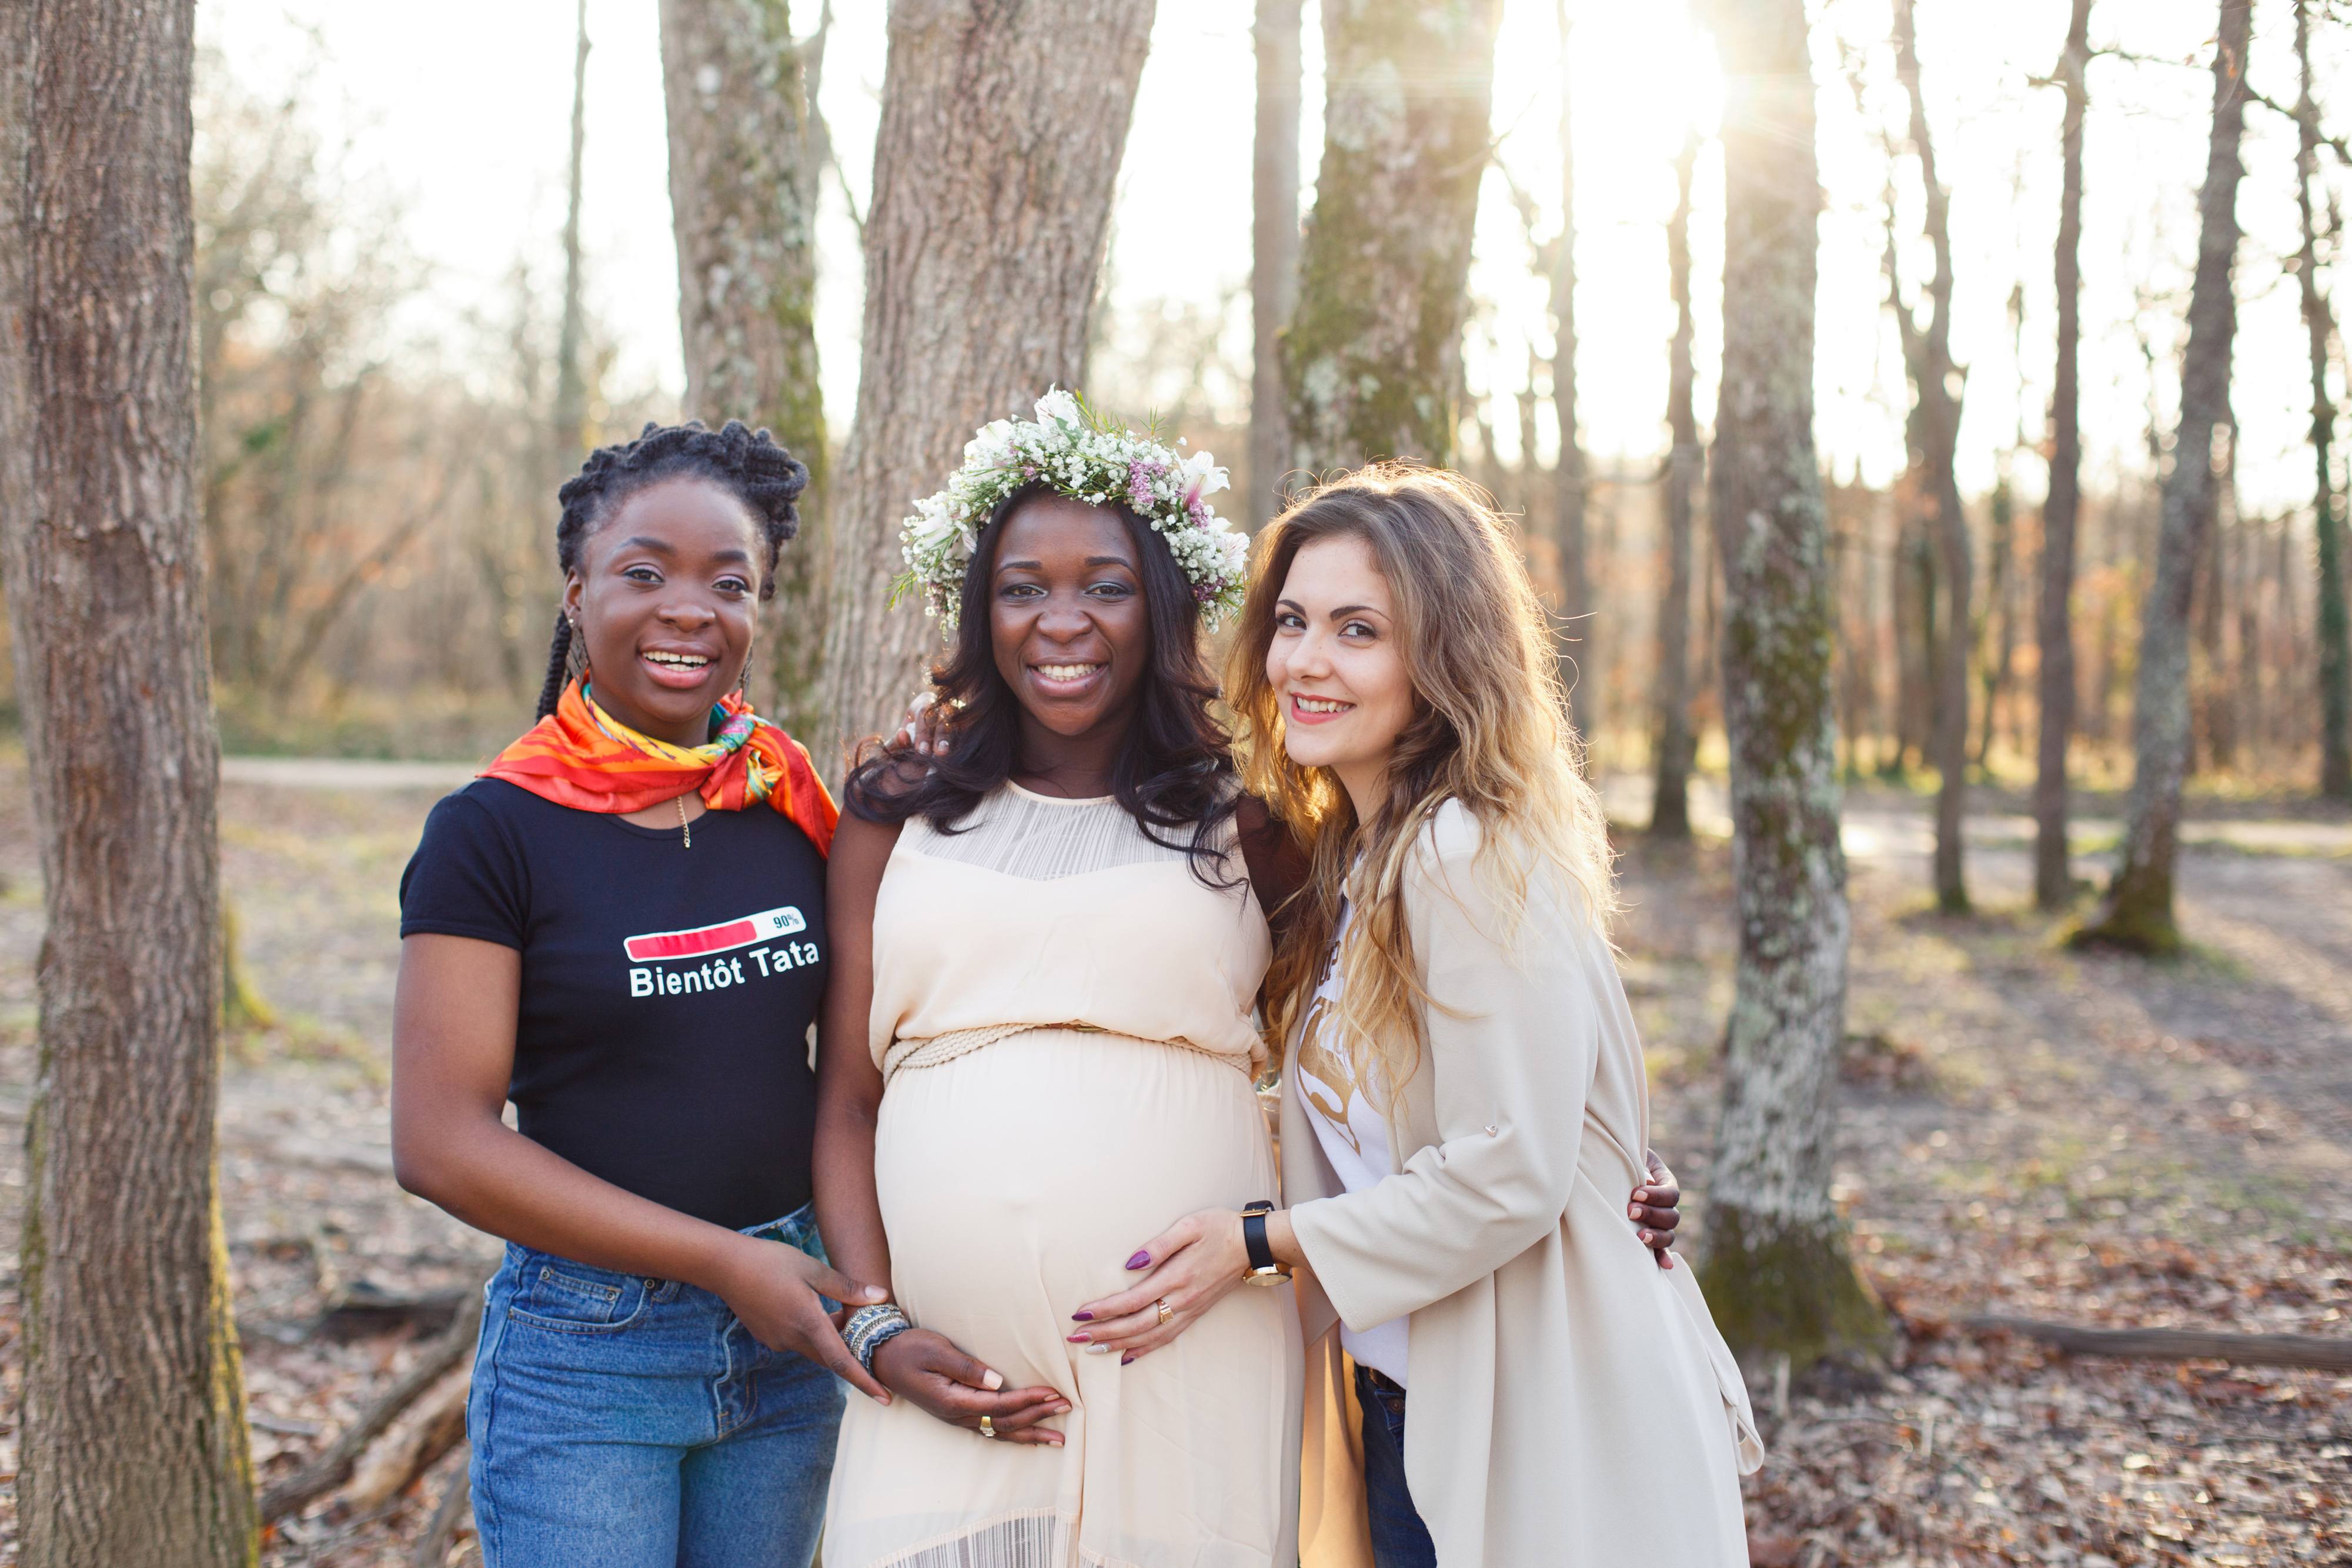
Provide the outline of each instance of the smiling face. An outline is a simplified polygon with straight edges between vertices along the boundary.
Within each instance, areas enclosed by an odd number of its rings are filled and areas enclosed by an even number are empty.
[[[700,479],[680,478],[656,483],[630,497],[583,542],[580,570],[568,577],[564,604],[586,646],[595,703],[619,723],[647,736],[686,747],[708,742],[711,706],[740,685],[751,643],[757,605],[759,531],[741,501],[725,489]]]
[[[1280,591],[1265,668],[1281,706],[1286,755],[1300,767],[1330,768],[1339,779],[1362,821],[1377,810],[1388,762],[1400,735],[1414,716],[1415,699],[1390,589],[1367,542],[1350,534],[1313,539],[1297,550]]]
[[[991,646],[996,666],[1032,725],[1050,736],[1076,739],[1125,730],[1152,653],[1148,609],[1130,532],[1117,512],[1058,496],[1042,495],[1022,504],[1002,523],[989,588]]]

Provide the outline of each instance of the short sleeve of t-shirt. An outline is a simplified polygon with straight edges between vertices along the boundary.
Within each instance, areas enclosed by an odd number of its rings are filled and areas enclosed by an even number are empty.
[[[529,891],[527,868],[507,829],[480,801],[462,792],[444,798],[429,814],[418,850],[403,876],[400,892],[403,937],[422,934],[447,935],[492,942],[520,950],[525,946]]]

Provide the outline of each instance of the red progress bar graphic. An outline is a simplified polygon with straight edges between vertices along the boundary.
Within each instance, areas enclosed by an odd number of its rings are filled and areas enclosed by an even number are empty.
[[[642,935],[625,938],[625,951],[633,962],[701,957],[806,930],[806,922],[797,906],[785,906],[696,929]]]

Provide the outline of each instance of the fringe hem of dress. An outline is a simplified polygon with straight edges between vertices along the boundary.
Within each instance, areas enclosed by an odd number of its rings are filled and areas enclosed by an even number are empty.
[[[1130,1564],[1084,1550],[1076,1544],[1074,1517],[1056,1509],[1027,1510],[926,1541],[887,1558],[875,1561],[868,1568],[1135,1568]]]

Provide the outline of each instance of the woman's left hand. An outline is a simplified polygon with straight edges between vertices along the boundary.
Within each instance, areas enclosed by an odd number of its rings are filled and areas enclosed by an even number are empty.
[[[1085,1304],[1072,1316],[1076,1328],[1067,1338],[1096,1354],[1118,1354],[1122,1364],[1171,1342],[1243,1281],[1249,1264],[1239,1210],[1211,1208],[1188,1216],[1146,1245],[1129,1262],[1129,1268],[1148,1270],[1133,1289]]]

